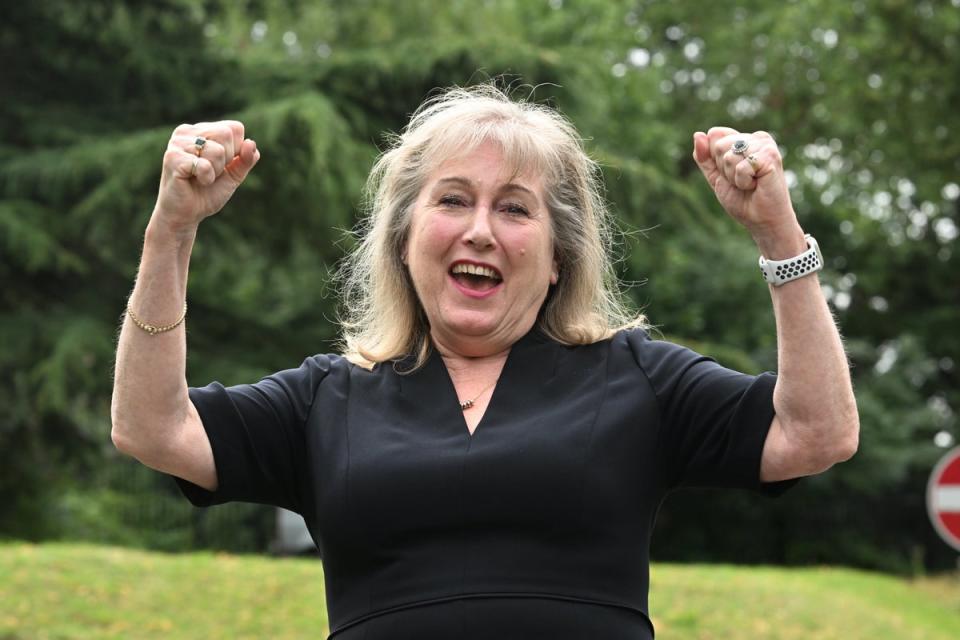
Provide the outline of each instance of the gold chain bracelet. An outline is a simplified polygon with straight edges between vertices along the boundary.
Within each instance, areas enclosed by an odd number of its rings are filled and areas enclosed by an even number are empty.
[[[180,318],[175,322],[167,326],[159,327],[144,323],[135,315],[128,302],[126,312],[135,325],[150,335],[154,335],[172,330],[178,326],[184,321],[187,311],[187,304],[185,301]]]

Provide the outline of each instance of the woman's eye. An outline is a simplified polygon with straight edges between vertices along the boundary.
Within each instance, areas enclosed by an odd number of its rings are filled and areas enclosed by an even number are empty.
[[[446,206],[461,206],[465,205],[465,201],[461,197],[452,195],[446,195],[440,198],[439,203]]]
[[[529,215],[528,210],[522,205],[514,203],[505,203],[502,208],[509,213],[515,215],[521,215],[525,216]]]

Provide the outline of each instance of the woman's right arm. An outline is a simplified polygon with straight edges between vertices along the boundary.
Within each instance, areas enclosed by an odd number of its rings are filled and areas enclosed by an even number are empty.
[[[244,139],[243,125],[237,121],[178,126],[165,154],[157,204],[146,229],[141,262],[128,306],[141,322],[157,326],[172,325],[182,313],[186,296],[189,261],[199,222],[220,210],[261,156],[253,141]],[[149,467],[180,477],[209,490],[217,489],[217,474],[211,447],[199,415],[188,396],[185,372],[186,336],[183,323],[172,330],[152,335],[137,326],[126,313],[118,341],[111,412],[112,424],[111,437],[116,447]],[[199,135],[207,139],[201,157],[196,157],[194,142]]]

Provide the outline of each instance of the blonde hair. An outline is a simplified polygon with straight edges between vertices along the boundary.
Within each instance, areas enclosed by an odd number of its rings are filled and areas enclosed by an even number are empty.
[[[469,153],[485,142],[497,143],[514,172],[533,171],[542,177],[551,221],[555,256],[559,267],[559,279],[547,296],[537,320],[538,327],[550,338],[567,345],[588,344],[608,338],[622,328],[644,325],[644,316],[630,312],[623,299],[609,250],[613,244],[611,215],[604,202],[598,166],[589,158],[573,125],[555,110],[539,104],[514,100],[494,85],[486,84],[467,88],[455,87],[423,103],[400,135],[391,136],[390,145],[373,166],[366,185],[366,214],[355,231],[359,241],[337,271],[341,288],[343,353],[351,362],[370,369],[375,364],[415,355],[414,370],[425,362],[430,352],[429,324],[402,259],[415,202],[430,173],[446,160]]]

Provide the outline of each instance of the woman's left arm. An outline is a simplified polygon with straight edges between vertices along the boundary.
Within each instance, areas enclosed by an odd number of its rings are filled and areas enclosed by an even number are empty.
[[[778,344],[778,377],[773,398],[775,413],[763,450],[760,475],[761,481],[772,482],[821,472],[853,455],[858,447],[859,418],[850,378],[849,367],[838,330],[821,290],[817,274],[813,273],[778,286],[769,285],[776,321]],[[784,176],[780,152],[774,140],[765,132],[743,134],[729,128],[715,127],[706,132],[694,134],[694,158],[726,211],[750,232],[761,254],[768,260],[782,260],[802,254],[807,248],[803,232],[795,215]],[[746,142],[746,149],[733,147],[738,141]]]

